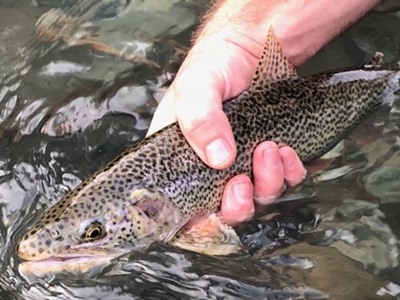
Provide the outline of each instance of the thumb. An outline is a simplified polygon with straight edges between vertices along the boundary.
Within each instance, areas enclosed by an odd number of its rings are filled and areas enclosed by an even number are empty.
[[[228,167],[232,164],[236,156],[236,146],[231,128],[228,120],[222,109],[222,102],[223,86],[220,81],[205,78],[211,78],[209,69],[195,68],[191,63],[190,68],[184,68],[176,78],[174,82],[170,87],[160,103],[155,113],[149,129],[147,135],[148,136],[171,123],[178,121],[181,129],[185,137],[202,161],[211,167],[221,169]]]
[[[229,167],[235,159],[237,150],[231,127],[222,107],[223,100],[237,95],[245,89],[251,80],[257,62],[257,58],[225,37],[218,36],[196,44],[189,53],[171,86],[157,109],[149,131],[151,133],[177,120],[185,137],[202,161],[211,167],[218,169],[223,169]]]
[[[185,68],[181,73],[172,87],[172,92],[175,98],[176,112],[176,118],[185,137],[191,146],[204,163],[216,169],[223,169],[229,167],[235,159],[236,155],[236,145],[230,124],[222,108],[222,96],[224,93],[224,79],[220,78],[217,72],[211,72],[209,66],[195,65],[191,64],[190,68]]]

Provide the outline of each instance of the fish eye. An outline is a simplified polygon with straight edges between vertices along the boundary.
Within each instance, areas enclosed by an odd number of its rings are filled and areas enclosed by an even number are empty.
[[[60,232],[56,229],[53,229],[51,232],[52,237],[56,239],[57,238],[60,236]]]
[[[97,240],[102,238],[105,236],[106,232],[103,226],[100,222],[96,221],[91,222],[88,226],[86,226],[82,234],[81,233],[81,238],[88,242],[91,241]]]

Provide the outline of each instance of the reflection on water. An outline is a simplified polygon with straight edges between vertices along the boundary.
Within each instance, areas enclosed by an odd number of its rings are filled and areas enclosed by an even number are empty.
[[[400,275],[398,250],[400,194],[399,100],[390,111],[380,111],[343,142],[331,158],[318,162],[329,166],[301,189],[268,208],[264,216],[237,227],[248,252],[231,257],[208,257],[157,244],[144,251],[120,259],[93,278],[76,278],[67,275],[53,280],[26,281],[17,271],[18,261],[13,251],[16,238],[44,208],[55,202],[94,171],[144,135],[157,104],[168,82],[182,59],[192,31],[208,1],[57,1],[65,7],[55,7],[54,1],[0,1],[0,208],[0,299],[289,299],[382,299],[399,293]],[[382,51],[389,62],[400,58],[400,12],[397,4],[388,1],[341,37],[333,42],[301,70],[305,73],[361,64],[376,51]],[[33,27],[39,17],[40,28]]]

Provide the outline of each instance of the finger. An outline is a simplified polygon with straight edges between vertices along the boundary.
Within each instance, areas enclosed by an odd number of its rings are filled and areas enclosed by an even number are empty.
[[[227,184],[224,191],[221,205],[221,209],[220,213],[223,219],[229,224],[233,224],[241,222],[251,218],[254,214],[255,209],[253,199],[253,186],[249,177],[245,175],[237,175],[230,180]]]
[[[258,60],[236,44],[231,42],[229,35],[221,34],[199,40],[190,52],[173,85],[173,89],[176,101],[176,115],[182,131],[189,143],[202,160],[211,167],[221,169],[229,167],[233,162],[236,156],[236,145],[230,124],[222,109],[222,101],[237,95],[248,86]]]
[[[190,52],[167,93],[156,112],[151,124],[148,135],[177,120],[184,135],[194,150],[207,165],[219,169],[224,169],[232,164],[236,155],[236,146],[229,122],[222,110],[222,100],[236,96],[248,86],[257,63],[257,57],[231,41],[239,38],[225,33],[221,33],[198,41]],[[251,44],[256,42],[247,39],[247,44]],[[258,49],[260,45],[254,45],[253,49]]]
[[[263,205],[270,204],[273,200],[281,195],[285,189],[285,183],[284,170],[278,146],[273,142],[268,141],[260,144],[254,151],[253,158],[254,190],[254,196],[256,201]]]
[[[224,89],[223,84],[224,81],[217,72],[213,74],[210,70],[209,66],[191,64],[189,68],[185,68],[180,74],[173,87],[173,92],[175,96],[176,110],[176,116],[183,134],[191,146],[203,161],[212,168],[223,169],[229,167],[233,162],[236,156],[236,145],[228,119],[222,109],[222,97]],[[197,78],[202,78],[201,86],[197,82]]]
[[[294,186],[298,185],[303,181],[305,177],[307,172],[302,163],[300,159],[294,150],[291,147],[285,146],[279,149],[281,158],[284,171],[284,176],[286,181],[290,186]]]
[[[197,67],[191,64],[189,69],[186,67],[182,70],[174,83],[167,92],[156,111],[147,135],[151,134],[167,125],[172,123],[177,119],[181,129],[187,140],[191,146],[203,161],[208,165],[218,169],[222,169],[230,166],[234,161],[236,154],[236,146],[231,128],[228,120],[222,109],[222,100],[221,95],[218,90],[222,92],[221,79],[217,79],[218,75],[210,76],[210,71],[201,67]],[[202,81],[201,86],[198,84],[196,78],[199,76],[206,79]],[[207,80],[211,77],[215,78],[213,81]]]

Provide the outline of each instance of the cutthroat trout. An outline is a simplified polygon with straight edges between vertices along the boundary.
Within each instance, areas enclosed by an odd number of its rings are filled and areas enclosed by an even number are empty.
[[[252,155],[255,148],[261,141],[270,140],[289,145],[294,148],[304,163],[322,155],[332,148],[353,128],[367,116],[384,103],[392,103],[395,91],[399,89],[400,70],[397,66],[393,70],[363,69],[317,75],[302,78],[297,75],[294,67],[283,55],[280,47],[271,28],[268,33],[266,45],[255,74],[250,88],[234,99],[224,102],[223,108],[232,126],[238,149],[236,162],[226,170],[211,169],[201,161],[186,141],[176,123],[161,130],[122,154],[71,192],[62,200],[46,210],[35,225],[23,236],[16,249],[18,256],[26,261],[19,266],[26,271],[43,269],[47,272],[67,271],[85,272],[92,264],[87,262],[111,256],[115,257],[128,250],[143,248],[155,241],[167,242],[186,249],[212,255],[224,255],[240,250],[240,243],[234,231],[222,223],[213,213],[218,211],[224,187],[228,180],[238,174],[252,175]],[[201,225],[194,229],[190,226],[201,219],[207,219],[209,227],[206,231]]]

